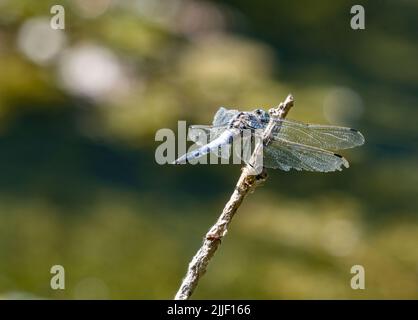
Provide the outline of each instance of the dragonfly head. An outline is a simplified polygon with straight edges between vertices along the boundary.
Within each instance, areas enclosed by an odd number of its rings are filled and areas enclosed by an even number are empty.
[[[253,112],[254,115],[258,118],[260,122],[264,123],[268,122],[270,117],[268,112],[265,111],[261,109],[255,109]]]

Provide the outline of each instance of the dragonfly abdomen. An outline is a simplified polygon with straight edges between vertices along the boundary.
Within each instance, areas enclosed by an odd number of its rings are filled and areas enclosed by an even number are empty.
[[[224,132],[219,136],[219,137],[207,144],[201,147],[182,156],[173,162],[173,164],[179,164],[188,162],[191,160],[198,158],[218,149],[221,145],[231,144],[233,140],[234,133],[228,130]]]

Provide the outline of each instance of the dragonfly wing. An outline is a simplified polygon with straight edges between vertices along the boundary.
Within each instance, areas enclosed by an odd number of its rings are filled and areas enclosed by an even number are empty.
[[[279,131],[276,135],[276,137],[288,141],[323,149],[336,150],[352,148],[363,144],[365,140],[362,134],[358,131],[352,128],[335,126],[307,124],[300,122],[289,120],[280,120],[279,126],[281,127]]]
[[[318,148],[297,143],[288,141],[283,139],[274,139],[267,147],[263,148],[264,161],[263,166],[270,168],[280,169],[288,172],[292,168],[299,170],[322,172],[342,171],[342,167],[349,167],[347,160],[338,154]]]
[[[227,126],[200,125],[193,125],[189,127],[188,134],[190,140],[194,142],[199,146],[202,146],[212,141],[221,135],[227,128]]]
[[[219,108],[214,117],[213,121],[213,125],[216,126],[220,126],[227,125],[231,119],[239,113],[239,111],[238,110],[228,109],[222,107],[220,108]]]
[[[204,125],[194,125],[189,127],[188,134],[189,139],[194,142],[199,146],[201,146],[205,145],[210,142],[211,131],[213,127],[212,126]]]
[[[261,136],[252,134],[249,130],[244,132],[240,132],[242,133],[234,139],[232,146],[233,157],[238,161],[248,164],[250,160],[255,147],[258,141],[257,138],[259,139],[263,138]]]

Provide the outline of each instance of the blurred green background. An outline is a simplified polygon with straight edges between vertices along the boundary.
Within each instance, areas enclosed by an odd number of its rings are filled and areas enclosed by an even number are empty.
[[[0,294],[1,298],[110,299],[172,299],[192,257],[200,245],[203,235],[218,217],[240,174],[240,166],[159,166],[154,159],[156,131],[161,128],[177,129],[177,120],[187,120],[189,124],[209,124],[220,105],[247,110],[275,106],[291,91],[297,101],[288,118],[307,122],[346,125],[360,129],[366,138],[365,146],[344,152],[352,168],[331,174],[271,171],[267,183],[244,201],[228,233],[193,298],[275,299],[330,298],[418,298],[418,107],[418,1],[248,1],[130,0],[58,1],[0,0]],[[366,12],[366,30],[350,29],[350,7],[362,3]],[[65,266],[66,290],[50,289],[50,267],[56,264]],[[50,29],[50,7],[57,3],[65,6],[65,30]],[[366,270],[366,290],[352,290],[350,268],[359,263]]]

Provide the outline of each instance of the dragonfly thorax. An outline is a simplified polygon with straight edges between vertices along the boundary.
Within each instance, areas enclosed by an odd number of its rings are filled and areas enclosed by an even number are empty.
[[[255,109],[252,113],[258,118],[259,118],[262,123],[268,123],[270,119],[270,117],[269,113],[261,109]]]
[[[269,121],[269,114],[263,110],[257,109],[252,112],[241,112],[231,119],[230,124],[230,128],[247,129],[263,129]]]

